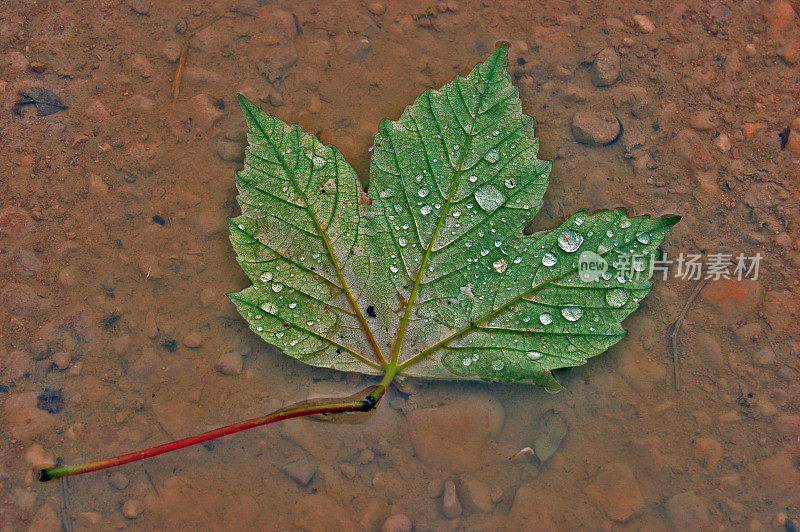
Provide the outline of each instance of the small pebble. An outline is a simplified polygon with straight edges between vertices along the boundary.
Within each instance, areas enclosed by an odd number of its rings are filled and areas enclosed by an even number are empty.
[[[52,355],[52,360],[59,370],[65,370],[69,368],[71,361],[71,357],[69,353],[64,351],[60,351]]]
[[[620,72],[620,56],[612,47],[606,47],[598,53],[593,62],[591,70],[591,80],[597,86],[603,87],[612,85],[619,78]]]
[[[281,469],[282,472],[291,478],[301,486],[306,486],[310,483],[316,472],[317,468],[305,460],[299,459],[285,464]]]
[[[457,497],[455,483],[451,480],[445,481],[443,494],[442,507],[443,514],[448,518],[453,519],[461,515],[462,511],[462,507],[460,502]]]
[[[130,0],[128,4],[132,10],[136,13],[140,15],[148,15],[150,11],[150,4],[149,0]]]
[[[371,2],[368,6],[369,12],[376,16],[382,16],[386,11],[386,7],[383,3],[377,2]]]
[[[202,339],[201,335],[197,332],[190,332],[184,337],[183,341],[183,345],[188,348],[192,348],[192,349],[200,347],[202,343]]]
[[[611,144],[619,138],[621,131],[621,124],[614,114],[609,111],[579,111],[573,116],[572,125],[572,132],[576,141],[580,143],[592,146],[603,146]]]
[[[395,514],[386,519],[386,520],[381,527],[381,532],[411,532],[412,528],[412,523],[409,517],[404,514]]]
[[[123,504],[122,511],[124,517],[131,520],[136,519],[141,516],[144,510],[143,504],[138,500],[134,499],[130,499]]]
[[[237,375],[241,374],[243,367],[243,358],[241,354],[235,351],[231,351],[221,355],[218,359],[215,365],[215,369],[219,372],[225,375]]]
[[[647,33],[651,33],[655,30],[655,26],[648,16],[640,14],[636,14],[631,18],[640,31]]]
[[[714,144],[721,152],[726,153],[731,150],[731,142],[730,138],[727,134],[723,133],[714,139]]]
[[[368,464],[374,460],[375,456],[374,452],[369,449],[365,449],[360,452],[358,456],[358,460],[359,464],[364,465]]]
[[[118,490],[122,490],[126,489],[129,485],[129,479],[125,474],[120,471],[114,471],[109,475],[108,480],[109,484],[113,487]]]
[[[775,362],[776,358],[775,353],[773,349],[769,347],[766,347],[759,350],[754,356],[753,361],[754,365],[763,367],[771,365]]]

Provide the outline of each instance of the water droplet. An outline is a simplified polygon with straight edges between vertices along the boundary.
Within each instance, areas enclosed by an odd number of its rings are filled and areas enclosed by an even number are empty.
[[[554,254],[547,252],[542,258],[542,264],[547,267],[550,267],[556,264],[558,260],[556,256]]]
[[[264,272],[260,275],[260,280],[265,283],[271,281],[273,277],[272,273],[268,271]]]
[[[586,216],[582,214],[577,216],[576,217],[574,221],[577,226],[581,226],[585,221],[586,220]]]
[[[583,241],[583,236],[574,231],[567,229],[558,237],[558,244],[561,249],[567,252],[574,252],[578,250]]]
[[[551,315],[547,313],[544,313],[539,316],[540,322],[544,325],[548,325],[552,323],[553,319]]]
[[[498,152],[494,150],[490,150],[484,155],[484,159],[488,162],[490,163],[494,163],[498,161],[499,159],[499,154]]]
[[[273,314],[278,310],[277,306],[273,303],[268,301],[266,301],[259,307],[266,312]]]
[[[520,255],[521,256],[517,256],[513,261],[514,264],[518,264],[523,261],[523,257]]]
[[[257,326],[256,329],[258,332],[262,332],[263,331],[263,327],[261,326]]]
[[[535,351],[528,351],[526,354],[527,357],[532,360],[537,360],[543,357],[543,354],[539,352]]]
[[[627,228],[631,226],[631,222],[628,220],[622,220],[619,224],[620,227],[623,228]]]
[[[650,242],[650,235],[647,233],[641,233],[637,235],[637,241],[638,241],[643,244],[649,244]]]
[[[497,135],[498,137],[500,133],[499,130],[494,130],[492,133],[492,135],[496,137]]]
[[[504,259],[501,258],[494,262],[493,261],[493,266],[495,270],[499,273],[503,273],[507,269],[508,265],[508,262]]]
[[[415,178],[416,181],[418,182],[422,181],[423,177],[423,175],[422,174],[418,174]]]
[[[318,156],[312,157],[312,161],[314,169],[319,169],[323,167],[327,162],[327,160],[322,157]]]
[[[477,181],[477,176],[475,175],[470,175],[468,178],[470,182],[474,182],[473,183]]]
[[[429,194],[429,190],[426,188],[420,188],[418,191],[418,195],[422,198],[424,198]]]
[[[571,322],[574,322],[581,318],[583,314],[583,310],[579,307],[566,307],[561,309],[561,313],[564,318]]]
[[[469,367],[472,363],[472,362],[471,358],[467,357],[462,360],[462,365],[466,367]]]
[[[296,302],[292,302],[288,304],[288,306],[291,310],[292,309],[296,308],[297,304]]]
[[[398,245],[401,247],[405,247],[407,244],[407,240],[403,237],[399,237],[398,240]]]
[[[453,211],[452,215],[454,219],[455,218],[459,218],[461,216],[461,212],[459,211]]]
[[[475,191],[475,198],[478,205],[488,213],[492,213],[505,202],[505,196],[500,191],[490,184],[486,184]]]
[[[423,215],[427,215],[431,213],[432,209],[433,208],[429,205],[425,205],[420,209],[420,213]]]
[[[241,230],[245,230],[245,228],[244,224],[238,224],[238,228]]]
[[[512,178],[509,178],[504,181],[505,186],[510,189],[514,188],[516,185],[516,180]]]
[[[609,306],[615,308],[619,308],[623,306],[628,300],[628,294],[623,289],[619,288],[615,288],[606,292],[606,300]]]
[[[613,230],[609,229],[606,231],[606,236],[610,238],[614,236]]]
[[[399,271],[397,267],[395,265],[391,265],[390,264],[389,269],[392,273],[397,273]]]
[[[491,365],[493,369],[497,371],[501,371],[505,366],[504,362],[500,359],[496,359],[492,361]]]
[[[272,290],[277,293],[281,291],[283,288],[283,284],[281,283],[273,283],[272,286]]]

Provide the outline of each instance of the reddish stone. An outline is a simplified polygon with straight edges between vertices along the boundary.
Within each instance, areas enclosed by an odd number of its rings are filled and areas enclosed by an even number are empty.
[[[703,299],[711,304],[725,317],[731,319],[739,319],[748,316],[762,300],[763,290],[760,284],[754,280],[721,279],[717,281],[710,282],[702,291]]]
[[[627,465],[620,463],[612,463],[603,468],[591,484],[584,489],[587,496],[613,521],[624,522],[639,512],[644,508],[644,501],[633,473]]]

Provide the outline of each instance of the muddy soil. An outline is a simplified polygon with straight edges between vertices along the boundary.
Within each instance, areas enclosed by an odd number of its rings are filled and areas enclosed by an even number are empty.
[[[636,530],[793,530],[800,522],[800,338],[798,331],[800,244],[800,4],[796,1],[592,2],[588,1],[304,2],[257,0],[76,2],[4,2],[0,31],[0,530],[212,529],[393,530],[575,529]],[[308,396],[347,395],[373,382],[370,378],[307,367],[252,335],[225,295],[247,285],[228,242],[225,217],[238,215],[233,176],[244,154],[244,120],[235,100],[238,93],[340,148],[366,184],[372,137],[382,117],[394,118],[422,91],[468,71],[503,39],[512,42],[510,70],[542,142],[540,156],[554,164],[545,204],[532,227],[551,228],[577,210],[625,207],[633,214],[680,214],[683,218],[662,247],[677,262],[625,325],[630,335],[605,354],[559,376],[568,391],[554,395],[523,385],[408,381],[390,389],[381,407],[361,425],[322,424],[303,419],[263,428],[117,469],[46,484],[36,482],[34,468],[53,461],[81,462],[149,446],[262,413]],[[680,254],[708,263],[718,254],[761,258],[760,269],[732,279],[680,276]],[[185,63],[176,98],[172,86],[185,43]]]

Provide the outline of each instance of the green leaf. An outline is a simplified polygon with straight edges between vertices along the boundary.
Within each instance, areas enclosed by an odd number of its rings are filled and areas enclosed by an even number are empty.
[[[552,164],[537,158],[538,139],[534,137],[531,118],[522,113],[518,92],[507,73],[507,45],[501,44],[485,62],[438,90],[427,90],[395,121],[383,120],[376,135],[370,171],[370,197],[361,191],[355,172],[334,146],[325,146],[296,125],[289,126],[240,97],[247,120],[249,145],[242,170],[236,174],[242,215],[230,220],[231,238],[240,264],[254,285],[230,296],[251,329],[289,355],[313,365],[367,373],[399,373],[429,378],[510,380],[557,386],[551,370],[579,365],[620,340],[626,333],[621,324],[652,287],[646,275],[668,230],[679,218],[628,217],[624,210],[576,213],[555,230],[525,236],[522,230],[541,206]],[[592,276],[579,268],[585,264],[606,265],[605,274]],[[637,256],[635,268],[630,267],[631,256]]]

